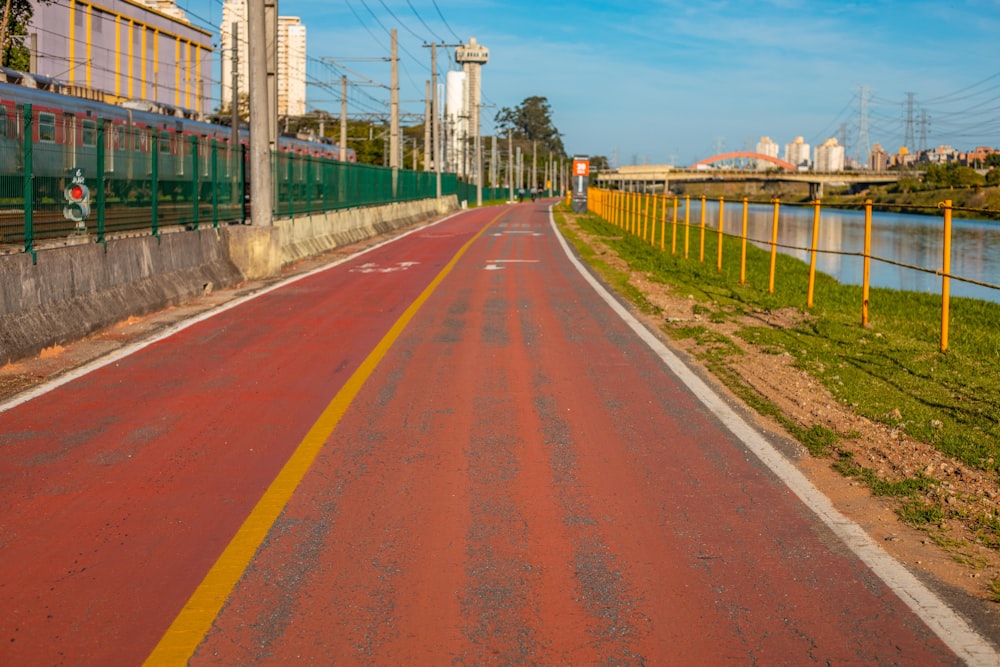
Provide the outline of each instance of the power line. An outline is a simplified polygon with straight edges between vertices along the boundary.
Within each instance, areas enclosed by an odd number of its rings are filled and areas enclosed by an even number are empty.
[[[439,16],[446,27],[448,29],[458,42],[462,42],[462,38],[458,36],[448,23],[441,11],[436,0],[432,0],[432,3]]]

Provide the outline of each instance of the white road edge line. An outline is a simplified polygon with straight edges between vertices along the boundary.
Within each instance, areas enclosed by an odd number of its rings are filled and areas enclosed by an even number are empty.
[[[94,360],[14,397],[10,401],[0,404],[0,413],[21,405],[103,367],[116,362],[144,348],[167,338],[185,329],[261,296],[345,263],[412,234],[422,232],[465,212],[460,210],[430,224],[415,228],[336,261],[316,268],[310,271],[277,282],[262,289],[238,298],[185,320],[173,324],[150,337],[125,346],[107,355]]]
[[[715,416],[763,463],[797,495],[819,518],[840,539],[959,657],[972,667],[996,667],[1000,662],[1000,656],[990,643],[973,629],[962,617],[877,544],[861,527],[839,512],[828,498],[823,494],[755,429],[744,420],[605,289],[576,257],[557,227],[550,206],[549,222],[567,257],[581,275],[601,297]]]

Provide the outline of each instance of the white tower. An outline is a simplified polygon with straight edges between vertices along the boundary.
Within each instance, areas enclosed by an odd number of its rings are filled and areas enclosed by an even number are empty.
[[[468,128],[468,115],[466,109],[466,96],[465,92],[466,74],[461,71],[448,71],[446,75],[446,130],[447,134],[445,162],[447,169],[460,173],[462,172],[463,158],[464,153],[463,148],[469,135]]]
[[[468,119],[468,128],[467,137],[474,145],[478,143],[480,135],[481,79],[481,67],[488,62],[489,54],[488,48],[478,44],[475,38],[470,37],[469,44],[457,47],[455,53],[456,62],[462,64],[465,77],[465,114]],[[463,164],[461,173],[468,173]]]

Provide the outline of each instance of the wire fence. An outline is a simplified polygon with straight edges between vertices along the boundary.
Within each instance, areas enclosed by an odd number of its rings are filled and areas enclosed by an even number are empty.
[[[709,224],[705,197],[701,197],[698,222],[692,222],[691,197],[640,193],[591,188],[588,192],[588,209],[603,219],[664,252],[691,258],[696,242],[699,262],[705,262],[706,238],[713,234],[717,236],[716,270],[723,271],[723,238],[737,238],[741,247],[739,283],[746,284],[746,245],[750,243],[770,250],[770,259],[768,292],[774,293],[778,252],[798,252],[807,254],[809,266],[807,293],[807,308],[814,306],[817,257],[823,255],[860,258],[862,265],[862,325],[868,327],[872,261],[940,277],[942,298],[941,351],[947,350],[948,341],[951,281],[959,281],[991,290],[1000,290],[1000,285],[951,273],[953,213],[956,209],[950,200],[940,201],[935,210],[940,212],[943,219],[941,243],[941,264],[933,268],[915,265],[892,258],[874,255],[872,251],[872,215],[874,206],[871,200],[865,201],[863,248],[860,252],[819,246],[822,206],[821,200],[812,202],[813,220],[810,246],[779,243],[782,203],[776,198],[770,203],[773,208],[769,238],[755,238],[748,234],[748,198],[737,200],[742,212],[740,234],[727,233],[724,222],[725,198],[718,198],[718,218]],[[896,211],[901,207],[897,204],[890,207]]]
[[[0,105],[0,252],[34,252],[40,242],[88,239],[103,243],[111,236],[125,234],[158,234],[170,227],[197,229],[247,221],[249,206],[248,176],[250,167],[245,145],[216,137],[200,136],[165,127],[148,127],[34,110],[26,104],[13,111]],[[273,214],[279,218],[437,197],[438,174],[345,162],[314,154],[281,150],[272,152]],[[454,174],[440,174],[440,195],[454,195],[469,188]]]

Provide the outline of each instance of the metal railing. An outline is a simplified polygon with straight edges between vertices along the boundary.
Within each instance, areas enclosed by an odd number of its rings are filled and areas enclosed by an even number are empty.
[[[0,251],[34,253],[40,242],[89,238],[103,244],[109,236],[125,234],[159,234],[167,227],[199,229],[248,220],[247,157],[244,145],[169,130],[134,126],[102,120],[34,111],[28,104],[19,107],[13,118],[0,113]],[[437,197],[437,174],[352,163],[281,150],[272,153],[273,213],[278,218]],[[75,174],[90,196],[83,214],[68,201]],[[441,174],[441,195],[455,195],[462,185],[454,174]]]
[[[717,272],[723,270],[723,238],[737,239],[740,243],[739,284],[746,284],[747,242],[768,248],[770,256],[768,293],[774,293],[778,251],[798,250],[808,252],[809,264],[806,304],[810,309],[814,304],[817,253],[860,257],[862,261],[862,285],[861,324],[866,327],[869,323],[869,294],[871,287],[871,265],[873,261],[890,264],[940,277],[942,302],[941,313],[940,350],[948,350],[950,290],[952,280],[970,283],[993,290],[1000,290],[1000,286],[951,274],[952,215],[955,208],[949,199],[938,204],[943,217],[942,238],[942,263],[939,267],[929,268],[902,263],[893,259],[874,255],[872,251],[872,200],[867,200],[864,205],[864,246],[861,253],[818,247],[822,203],[818,200],[809,204],[813,209],[812,237],[809,247],[797,247],[779,243],[780,200],[772,199],[773,212],[769,238],[754,238],[747,234],[748,198],[737,201],[742,210],[741,233],[735,234],[725,232],[723,221],[725,198],[718,198],[718,218],[715,222],[706,220],[706,197],[701,197],[700,218],[697,223],[691,220],[691,196],[647,194],[592,188],[588,192],[588,206],[591,211],[611,224],[659,249],[687,259],[697,251],[699,263],[706,262],[706,238],[716,251],[715,264]]]

